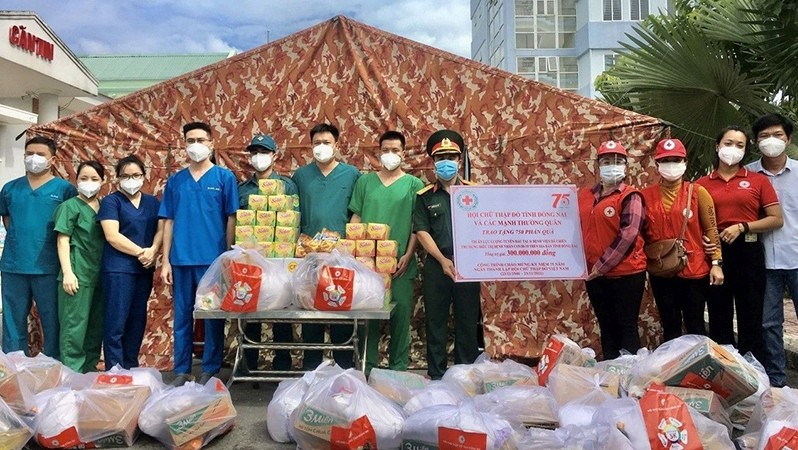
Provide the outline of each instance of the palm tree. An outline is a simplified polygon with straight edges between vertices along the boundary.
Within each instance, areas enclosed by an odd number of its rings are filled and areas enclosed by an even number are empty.
[[[748,127],[757,116],[769,112],[780,112],[795,118],[798,86],[798,8],[791,2],[768,0],[677,0],[675,14],[651,16],[634,29],[634,35],[627,35],[631,43],[626,43],[617,64],[596,81],[596,86],[604,100],[618,106],[660,118],[671,125],[671,136],[680,138],[688,149],[692,176],[705,173],[714,161],[714,136],[724,127],[732,124]]]

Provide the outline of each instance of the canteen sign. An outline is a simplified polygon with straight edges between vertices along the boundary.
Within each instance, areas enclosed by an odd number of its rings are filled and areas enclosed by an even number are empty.
[[[453,226],[454,260],[457,281],[561,280],[566,279],[584,279],[587,275],[582,242],[576,187],[571,185],[455,185],[450,191]]]

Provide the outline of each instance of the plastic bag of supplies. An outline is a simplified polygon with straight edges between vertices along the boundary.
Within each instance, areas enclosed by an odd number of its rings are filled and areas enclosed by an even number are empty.
[[[14,363],[20,377],[21,382],[25,384],[34,395],[46,390],[60,386],[63,366],[59,361],[40,353],[34,357],[28,357],[21,351],[8,353],[7,357]]]
[[[404,406],[404,412],[408,415],[413,414],[418,411],[425,408],[436,405],[458,405],[463,401],[469,397],[468,393],[462,389],[459,385],[455,385],[441,381],[431,381],[427,387],[419,391],[412,397],[407,402]]]
[[[615,426],[600,424],[597,425],[577,426],[567,426],[552,430],[529,428],[520,441],[518,448],[526,450],[637,450]]]
[[[360,310],[378,310],[383,308],[386,289],[381,276],[352,257],[333,250],[333,253],[310,253],[299,264],[295,270],[292,285],[299,306],[304,309],[311,310],[337,311]]]
[[[10,450],[18,450],[22,449],[34,434],[33,429],[14,412],[1,397],[0,399],[0,448]]]
[[[4,400],[7,405],[18,414],[27,414],[34,406],[34,396],[27,384],[18,370],[15,363],[3,353],[0,351],[0,399]]]
[[[407,418],[402,429],[402,448],[429,447],[449,450],[469,448],[491,450],[511,450],[516,449],[522,433],[522,426],[490,412],[479,411],[474,408],[472,404],[464,404],[460,406],[440,405],[421,410]]]
[[[375,368],[371,370],[368,379],[368,384],[383,395],[403,406],[419,391],[429,385],[430,380],[421,375],[410,372]]]
[[[558,427],[558,407],[556,402],[548,389],[540,386],[514,385],[499,388],[485,394],[476,396],[472,400],[475,409],[479,411],[491,412],[498,415],[520,423],[527,427],[538,427],[552,429]]]

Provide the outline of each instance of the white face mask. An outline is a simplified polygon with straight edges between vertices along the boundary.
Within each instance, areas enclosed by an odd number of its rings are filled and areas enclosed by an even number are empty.
[[[601,182],[606,184],[613,185],[620,183],[620,181],[624,179],[626,174],[626,165],[608,165],[606,166],[600,166],[600,176]]]
[[[387,152],[380,155],[380,161],[383,167],[388,171],[392,171],[399,167],[402,161],[401,157],[397,153]]]
[[[137,192],[142,188],[144,181],[143,179],[126,179],[120,181],[119,185],[122,190],[132,196],[136,195]]]
[[[82,181],[77,183],[77,188],[78,192],[88,198],[92,198],[99,192],[101,185],[99,182],[93,181]]]
[[[763,155],[769,157],[778,157],[785,151],[786,147],[786,142],[778,138],[774,137],[769,137],[758,142],[758,146]]]
[[[39,174],[45,171],[50,167],[49,163],[49,159],[39,155],[33,154],[25,157],[24,160],[24,164],[27,171],[35,174]]]
[[[718,155],[720,160],[726,164],[732,166],[740,162],[744,155],[744,150],[739,148],[730,146],[722,147],[718,150]]]
[[[313,155],[315,160],[323,164],[328,162],[332,160],[334,155],[334,150],[332,146],[325,144],[318,144],[313,149]]]
[[[256,153],[250,158],[250,162],[254,169],[258,172],[263,172],[267,170],[271,166],[273,162],[273,158],[271,154],[261,153]]]
[[[685,161],[680,162],[663,162],[658,165],[658,172],[665,180],[670,181],[675,181],[681,178],[684,174],[686,170],[687,165]]]
[[[190,159],[195,162],[202,162],[210,156],[211,152],[210,148],[203,144],[199,143],[190,144],[187,148],[187,152]]]

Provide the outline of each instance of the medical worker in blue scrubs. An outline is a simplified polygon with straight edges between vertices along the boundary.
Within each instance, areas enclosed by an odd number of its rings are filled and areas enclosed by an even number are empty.
[[[162,244],[163,228],[158,216],[160,202],[156,197],[141,191],[146,175],[144,163],[134,154],[119,160],[115,168],[118,190],[102,199],[96,219],[102,227],[106,240],[103,250],[100,276],[106,302],[104,319],[103,348],[106,371],[118,364],[127,370],[139,366],[138,359],[147,321],[147,304],[152,290],[155,263]]]
[[[0,192],[0,215],[7,233],[4,250],[0,259],[0,271],[2,275],[2,315],[3,325],[2,348],[4,352],[28,351],[28,329],[27,320],[34,298],[41,319],[44,341],[44,354],[59,359],[59,329],[57,296],[58,286],[59,261],[57,255],[53,216],[55,209],[63,202],[77,195],[77,189],[65,180],[54,176],[50,171],[56,152],[56,143],[51,139],[37,135],[26,142],[24,155],[25,175],[5,184]]]
[[[160,207],[159,216],[164,219],[163,252],[161,279],[165,284],[173,286],[174,318],[174,371],[176,376],[171,385],[178,386],[192,380],[191,373],[193,338],[193,307],[198,283],[212,262],[232,245],[235,225],[235,216],[238,205],[237,181],[232,171],[216,166],[211,160],[213,145],[210,125],[200,122],[184,125],[183,131],[190,163],[188,167],[171,176],[167,182]],[[205,320],[205,338],[200,383],[204,384],[220,370],[223,356],[224,319]]]

